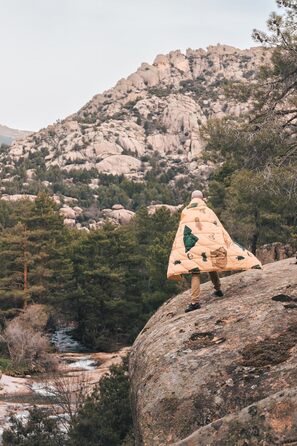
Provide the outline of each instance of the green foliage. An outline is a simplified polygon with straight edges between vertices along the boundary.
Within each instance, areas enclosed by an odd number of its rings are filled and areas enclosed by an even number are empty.
[[[72,313],[78,325],[77,333],[84,343],[92,348],[107,350],[132,342],[149,317],[156,308],[177,290],[177,284],[167,281],[166,272],[168,259],[177,224],[177,216],[171,216],[167,210],[161,209],[152,216],[148,215],[147,209],[143,208],[137,214],[136,218],[130,225],[117,227],[107,224],[101,229],[87,234],[83,234],[74,242],[72,259],[76,289],[69,304]]]
[[[119,176],[105,175],[101,174],[98,176],[99,182],[98,188],[94,191],[98,197],[97,200],[97,206],[102,209],[105,208],[110,208],[113,204],[118,203],[129,209],[136,211],[142,207],[151,204],[152,201],[156,202],[165,203],[176,205],[180,204],[188,198],[188,191],[183,189],[183,184],[178,184],[175,186],[168,185],[169,181],[181,170],[178,166],[175,171],[168,170],[165,174],[157,155],[151,157],[147,157],[146,162],[150,163],[152,168],[145,176],[146,183],[135,182],[127,179],[123,176]]]
[[[259,170],[270,164],[282,159],[287,150],[287,140],[284,134],[280,130],[278,123],[274,121],[259,128],[241,119],[236,120],[227,118],[220,120],[210,120],[204,130],[204,134],[208,142],[206,152],[209,158],[215,161],[219,161],[223,160],[230,165],[232,164],[234,170],[244,168],[254,170]]]
[[[164,88],[160,87],[152,87],[148,89],[149,94],[156,96],[161,98],[166,97],[172,92],[172,88],[173,87],[169,86]]]
[[[76,414],[70,421],[66,432],[61,429],[61,421],[59,417],[51,416],[50,410],[35,408],[29,410],[29,420],[21,420],[14,416],[10,417],[10,427],[3,431],[3,446],[82,446],[119,446],[124,443],[127,438],[131,439],[133,435],[132,430],[132,417],[129,396],[128,360],[124,358],[123,364],[111,367],[109,374],[102,378],[89,396],[85,400]]]
[[[14,416],[10,417],[10,427],[3,432],[3,446],[66,446],[66,437],[59,427],[57,419],[49,416],[49,410],[42,410],[35,407],[29,411],[29,417],[28,421],[23,421]]]
[[[6,372],[12,371],[12,364],[10,359],[5,357],[0,357],[0,371],[8,373]]]
[[[297,49],[297,24],[296,1],[278,0],[278,5],[282,8],[283,16],[272,13],[268,22],[268,34],[256,30],[253,35],[257,41],[268,46],[274,47],[271,65],[262,67],[256,81],[251,84],[237,82],[225,85],[225,93],[240,101],[252,100],[253,106],[242,118],[228,117],[222,121],[211,120],[203,131],[208,142],[205,156],[221,163],[214,173],[209,184],[209,197],[212,205],[226,224],[233,237],[250,246],[254,253],[257,247],[262,244],[277,241],[287,242],[297,246],[296,224],[297,200],[296,174],[297,160],[297,133],[296,129],[297,117],[297,97],[296,93],[297,71],[296,53]]]
[[[24,201],[8,208],[12,211],[3,223],[0,233],[0,253],[3,263],[0,272],[0,304],[2,309],[6,309],[12,306],[18,306],[20,301],[24,301],[25,305],[30,300],[37,302],[53,302],[57,299],[63,299],[70,288],[72,276],[72,266],[65,252],[68,233],[53,201],[46,195],[40,194],[34,203]]]
[[[160,209],[153,215],[149,215],[146,208],[139,209],[135,219],[128,225],[118,226],[107,224],[100,229],[89,232],[71,230],[64,226],[55,205],[49,197],[41,194],[35,202],[23,202],[5,205],[0,230],[0,254],[3,262],[0,272],[0,306],[2,319],[9,317],[12,311],[31,301],[53,305],[57,311],[62,311],[66,317],[77,323],[76,335],[91,349],[110,350],[131,343],[156,308],[178,290],[178,284],[166,280],[167,261],[178,222],[178,215],[171,216],[168,210]]]
[[[96,169],[87,170],[83,169],[72,170],[68,172],[62,170],[55,166],[45,169],[44,164],[38,168],[35,165],[36,174],[36,178],[27,183],[26,180],[26,170],[28,167],[25,160],[20,159],[17,166],[11,172],[4,168],[0,175],[0,180],[10,174],[13,180],[9,183],[5,182],[5,191],[9,194],[23,193],[30,194],[37,194],[46,192],[51,195],[56,194],[61,196],[68,196],[78,200],[76,203],[84,208],[89,208],[95,205],[100,208],[110,208],[114,203],[119,203],[131,210],[136,210],[143,206],[149,205],[152,201],[176,205],[184,201],[187,192],[184,191],[181,184],[167,184],[174,178],[176,174],[184,173],[184,168],[178,165],[166,170],[166,163],[163,159],[162,165],[160,165],[161,161],[157,152],[151,155],[147,155],[142,161],[150,164],[153,168],[145,175],[145,182],[137,182],[129,180],[122,175],[108,175],[99,173]],[[98,179],[98,187],[94,189],[89,186],[91,179]],[[48,181],[50,184],[46,186],[41,182]],[[93,198],[95,193],[97,198]]]
[[[207,90],[208,90],[205,85],[204,87],[200,78],[196,78],[198,79],[192,79],[184,80],[180,81],[180,91],[183,93],[192,93],[196,99],[207,96]]]
[[[242,169],[232,175],[229,187],[227,189],[225,199],[225,208],[221,215],[234,237],[245,245],[250,247],[255,254],[258,244],[273,242],[276,240],[286,242],[290,236],[290,232],[286,224],[286,217],[289,217],[283,212],[281,215],[281,205],[280,196],[272,188],[273,184],[271,183],[279,172],[273,172],[272,177],[265,177],[262,172],[258,173]],[[292,208],[291,216],[295,214]]]
[[[99,383],[78,413],[69,433],[70,443],[73,446],[79,446],[83,444],[85,446],[117,446],[121,445],[127,436],[132,430],[132,418],[129,397],[129,381],[127,369],[127,361],[124,365],[111,367],[110,374],[102,378]]]

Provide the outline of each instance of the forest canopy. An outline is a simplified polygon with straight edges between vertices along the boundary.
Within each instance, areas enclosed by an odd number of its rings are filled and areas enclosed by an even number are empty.
[[[295,0],[280,0],[276,2],[281,9],[281,14],[272,13],[268,21],[268,32],[254,30],[253,36],[256,42],[266,46],[272,51],[271,65],[261,67],[257,78],[252,85],[240,82],[226,88],[226,95],[240,101],[244,92],[244,96],[252,105],[249,111],[237,118],[228,116],[222,120],[210,120],[204,130],[204,135],[207,141],[206,157],[220,162],[212,177],[209,186],[209,196],[212,204],[235,238],[251,248],[254,253],[259,245],[275,241],[288,242],[296,246],[297,236],[297,95],[297,4]]]

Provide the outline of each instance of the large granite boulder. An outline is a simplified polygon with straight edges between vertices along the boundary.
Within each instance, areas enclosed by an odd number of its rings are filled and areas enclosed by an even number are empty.
[[[169,210],[170,213],[173,214],[177,213],[182,207],[183,209],[183,205],[177,205],[177,206],[165,204],[153,204],[148,206],[147,205],[148,213],[149,215],[153,215],[159,210],[163,208]]]
[[[218,445],[222,446],[275,445],[286,445],[291,446],[296,444],[297,428],[297,389],[293,388],[284,391],[278,392],[243,409],[237,413],[230,414],[198,430],[185,439],[175,444],[175,446],[193,446],[206,445],[211,446]]]
[[[131,156],[125,155],[113,155],[108,157],[96,164],[98,172],[115,175],[122,175],[130,173],[132,171],[136,171],[140,169],[142,163],[138,159]]]
[[[225,296],[219,299],[210,296],[212,285],[208,282],[202,285],[202,310],[185,314],[184,309],[190,298],[189,290],[166,302],[149,321],[134,343],[130,357],[130,371],[132,387],[132,399],[137,445],[155,446],[179,444],[185,446],[228,445],[267,445],[292,444],[296,441],[297,337],[297,266],[295,257],[265,265],[263,270],[255,270],[234,274],[222,280]]]
[[[256,253],[257,257],[261,260],[262,264],[265,264],[292,257],[296,251],[291,245],[278,242],[274,242],[274,243],[263,245],[258,248]]]
[[[122,205],[118,204],[112,205],[112,209],[103,209],[102,211],[102,215],[104,219],[111,220],[118,224],[123,224],[121,225],[129,224],[132,219],[134,218],[135,214],[135,212],[125,209]]]

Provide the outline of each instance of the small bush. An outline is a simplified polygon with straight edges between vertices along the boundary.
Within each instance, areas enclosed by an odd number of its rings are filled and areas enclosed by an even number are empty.
[[[6,345],[13,367],[23,371],[37,372],[55,368],[55,363],[54,358],[49,354],[50,350],[50,344],[48,338],[41,331],[45,327],[48,317],[43,306],[38,305],[36,311],[34,306],[29,307],[24,313],[7,323],[6,327],[3,332],[1,338],[2,342]]]
[[[1,372],[5,372],[11,369],[12,365],[12,363],[10,359],[2,357],[0,357],[0,368]]]
[[[3,432],[3,446],[63,446],[67,445],[65,435],[61,430],[57,419],[49,416],[50,412],[47,410],[43,410],[35,407],[29,411],[29,418],[27,421],[23,421],[14,416],[10,417],[10,427]]]

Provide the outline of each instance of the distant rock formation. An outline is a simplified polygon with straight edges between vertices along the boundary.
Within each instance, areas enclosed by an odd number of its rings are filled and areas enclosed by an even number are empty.
[[[168,445],[191,446],[268,445],[295,444],[297,432],[297,287],[297,266],[295,257],[266,265],[263,270],[252,270],[227,277],[222,280],[225,296],[219,299],[209,296],[213,286],[208,282],[202,286],[202,306],[200,310],[185,314],[184,309],[190,298],[189,290],[166,302],[149,321],[134,343],[130,357],[130,371],[132,387],[132,398],[137,446],[164,446]]]
[[[80,230],[98,229],[107,222],[107,221],[116,225],[126,225],[134,218],[135,212],[124,208],[121,204],[114,204],[111,209],[96,210],[96,219],[94,215],[90,216],[88,211],[84,212],[84,209],[76,205],[77,199],[71,197],[54,195],[52,198],[59,208],[59,213],[63,219],[65,225],[72,228],[76,228]],[[23,200],[35,201],[38,195],[22,194],[3,194],[0,198],[0,200],[12,202]],[[183,205],[176,206],[165,204],[154,204],[147,207],[149,215],[153,215],[158,209],[163,208],[169,210],[171,214],[178,212]],[[78,221],[80,216],[86,216],[84,226]]]
[[[3,125],[0,125],[0,145],[3,144],[10,144],[14,141],[24,138],[30,134],[32,133],[32,132],[21,130],[13,129]]]
[[[9,162],[13,164],[37,152],[42,152],[47,166],[56,166],[67,171],[75,169],[95,169],[99,172],[115,175],[122,174],[133,180],[142,180],[151,167],[151,159],[158,157],[159,162],[163,162],[165,172],[169,170],[174,174],[173,180],[184,173],[189,180],[193,177],[206,181],[213,168],[212,162],[205,162],[201,156],[204,146],[200,133],[201,126],[211,117],[221,118],[227,114],[238,116],[250,106],[249,102],[240,103],[226,97],[224,87],[228,81],[238,81],[249,82],[254,79],[259,66],[270,60],[270,50],[260,47],[243,50],[224,45],[218,45],[196,50],[188,49],[185,54],[179,51],[173,51],[166,55],[159,55],[152,64],[143,63],[136,72],[118,82],[115,87],[95,96],[80,110],[67,118],[30,135],[22,141],[15,141],[9,151],[1,155],[0,161],[4,164]]]

